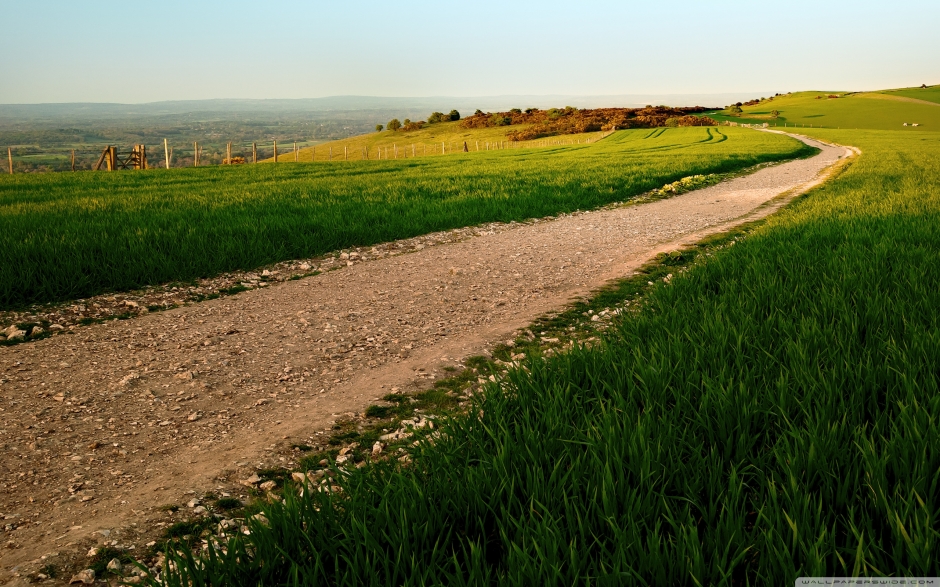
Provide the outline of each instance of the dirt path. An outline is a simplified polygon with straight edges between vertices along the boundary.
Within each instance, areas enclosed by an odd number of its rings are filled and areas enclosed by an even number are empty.
[[[186,494],[227,487],[219,480],[244,474],[273,455],[288,465],[292,454],[280,449],[326,430],[340,413],[358,412],[395,387],[404,387],[505,339],[543,313],[558,308],[615,277],[627,275],[658,252],[672,249],[744,220],[768,214],[781,204],[763,205],[784,192],[795,193],[820,180],[820,172],[852,152],[805,139],[823,151],[811,159],[791,162],[671,199],[523,224],[406,254],[357,263],[337,271],[129,320],[78,328],[71,334],[0,349],[0,515],[4,516],[0,565],[0,581],[8,581],[44,560],[39,557],[84,547],[90,539],[141,549],[165,503],[180,503]]]

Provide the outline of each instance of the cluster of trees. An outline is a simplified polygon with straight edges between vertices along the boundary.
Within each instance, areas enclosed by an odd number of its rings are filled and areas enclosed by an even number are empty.
[[[744,102],[739,102],[730,105],[725,108],[726,115],[739,116],[743,113],[742,106],[751,106],[760,104],[761,102],[773,100],[773,97],[769,98],[762,97],[758,99],[754,99]],[[774,96],[778,96],[781,94],[777,94]]]
[[[412,121],[406,118],[404,121],[394,118],[385,125],[379,124],[375,126],[375,131],[381,131],[384,129],[391,131],[396,131],[400,130],[407,131],[419,130],[426,124],[433,124],[442,122],[455,121],[461,120],[460,113],[456,110],[451,110],[449,114],[445,114],[440,112],[434,112],[428,117],[427,121]]]
[[[444,114],[440,112],[433,112],[428,118],[427,123],[432,124],[442,122],[453,121],[457,121],[461,119],[459,112],[456,110],[451,110],[449,114]]]
[[[478,110],[471,116],[462,120],[461,126],[468,128],[478,128],[520,125],[526,125],[526,128],[510,131],[507,135],[511,141],[529,140],[549,136],[618,129],[659,127],[668,126],[698,126],[717,125],[716,121],[710,118],[692,115],[709,110],[701,107],[677,108],[650,105],[643,108],[624,108],[580,109],[570,106],[545,110],[534,108],[521,109],[513,108],[506,112],[486,113]]]
[[[774,100],[774,98],[783,95],[778,93],[768,99],[763,97],[745,102],[737,102],[726,107],[724,114],[732,116],[741,116],[743,112],[742,106],[751,106],[760,104],[764,102],[769,102]],[[779,117],[779,112],[775,108],[771,113],[771,118],[775,119]]]

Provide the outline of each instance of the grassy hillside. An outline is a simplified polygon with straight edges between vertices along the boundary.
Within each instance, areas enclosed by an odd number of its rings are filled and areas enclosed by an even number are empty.
[[[425,125],[422,129],[411,131],[391,131],[385,130],[299,149],[298,162],[329,161],[331,148],[333,161],[344,160],[347,156],[350,161],[374,160],[378,158],[396,158],[403,159],[426,156],[462,153],[464,141],[471,152],[486,151],[488,142],[491,149],[497,149],[497,144],[508,142],[507,133],[511,130],[518,130],[520,126],[492,128],[468,129],[461,127],[458,121]],[[596,140],[603,134],[599,132],[568,136],[555,140],[574,143]],[[279,145],[279,162],[294,162],[293,145]],[[523,148],[545,143],[537,141],[513,143],[512,148]],[[274,162],[271,156],[265,162]]]
[[[940,85],[936,86],[929,86],[926,88],[908,88],[889,90],[885,90],[878,93],[909,98],[911,99],[922,100],[940,104]]]
[[[484,222],[517,220],[594,207],[625,199],[688,175],[739,169],[756,163],[793,157],[806,151],[802,144],[792,139],[741,129],[682,128],[620,132],[592,145],[494,151],[402,160],[358,161],[288,165],[254,165],[128,172],[0,176],[0,307],[69,299],[157,283],[203,277],[234,269],[251,269],[270,262],[310,256],[345,247],[366,245]]]
[[[813,130],[824,139],[860,147],[864,155],[839,178],[809,194],[753,232],[666,283],[652,286],[641,309],[623,316],[614,331],[592,346],[543,360],[535,358],[501,384],[493,384],[469,414],[445,424],[435,445],[413,449],[411,466],[373,465],[338,477],[343,493],[311,492],[266,506],[267,525],[254,524],[250,536],[239,536],[201,562],[178,561],[180,571],[167,573],[165,585],[438,585],[789,585],[799,576],[936,576],[940,570],[940,265],[940,132]]]
[[[751,123],[765,122],[782,127],[819,127],[823,128],[901,130],[915,132],[940,131],[940,105],[899,100],[900,95],[881,93],[846,94],[842,92],[801,92],[774,98],[753,106],[743,106],[742,117],[732,117],[721,113],[712,115],[715,119]],[[921,124],[918,128],[902,126],[904,122]],[[778,110],[779,118],[773,118],[771,113]],[[840,98],[827,98],[835,94]]]

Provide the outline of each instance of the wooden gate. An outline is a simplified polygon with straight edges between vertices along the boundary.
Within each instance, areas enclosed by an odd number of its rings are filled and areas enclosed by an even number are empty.
[[[118,153],[116,147],[110,145],[104,149],[94,168],[97,172],[105,163],[107,171],[113,171],[119,169],[147,169],[146,150],[146,145],[134,145],[130,155],[123,159]]]

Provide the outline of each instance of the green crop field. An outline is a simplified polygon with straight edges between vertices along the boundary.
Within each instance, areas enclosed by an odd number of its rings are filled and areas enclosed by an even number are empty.
[[[719,120],[727,120],[748,123],[767,123],[780,127],[852,129],[906,130],[911,133],[920,133],[928,131],[940,131],[940,105],[901,100],[904,96],[897,96],[892,93],[877,93],[845,94],[841,92],[801,92],[766,100],[754,106],[745,106],[741,117],[732,117],[721,114],[710,115]],[[919,127],[903,127],[904,122],[908,124],[917,123]],[[772,118],[772,110],[778,110],[779,118]],[[828,98],[829,94],[842,96],[838,98]],[[819,100],[815,96],[825,96]]]
[[[733,244],[692,265],[688,272],[652,287],[639,311],[628,313],[596,344],[546,359],[534,358],[500,384],[491,384],[468,413],[444,423],[438,441],[414,449],[409,467],[379,463],[340,477],[342,494],[312,492],[264,506],[268,521],[197,562],[178,560],[178,572],[163,575],[167,585],[573,585],[789,585],[799,576],[934,576],[940,574],[940,246],[940,132],[806,130],[822,139],[859,147],[863,155],[840,176],[803,197]]]
[[[275,261],[309,256],[351,246],[361,246],[484,222],[517,220],[594,207],[625,199],[688,175],[736,170],[764,161],[785,159],[807,153],[807,147],[792,139],[741,129],[683,128],[650,135],[650,130],[624,131],[591,145],[465,153],[403,160],[236,166],[109,173],[84,172],[0,177],[0,307],[7,308],[31,303],[73,299],[107,291],[126,290],[150,284],[204,277],[235,269],[250,269]]]

